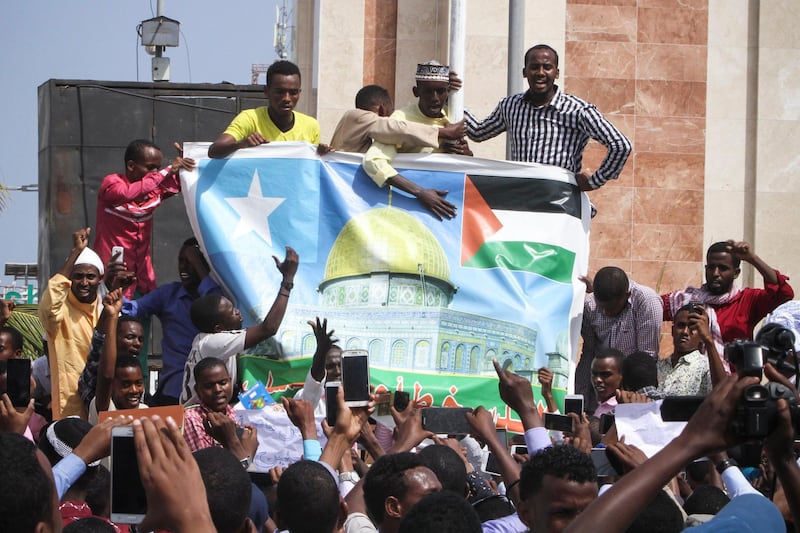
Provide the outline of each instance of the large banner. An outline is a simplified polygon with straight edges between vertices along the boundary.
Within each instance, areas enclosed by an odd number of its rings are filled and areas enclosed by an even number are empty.
[[[206,159],[208,143],[187,143],[185,153],[199,162],[196,171],[182,175],[184,197],[193,229],[223,286],[235,299],[248,325],[262,320],[274,301],[282,278],[271,256],[283,259],[287,245],[299,252],[300,264],[284,321],[273,342],[258,347],[253,356],[241,358],[243,379],[260,379],[276,392],[302,382],[316,346],[307,321],[317,316],[327,318],[343,349],[369,350],[372,380],[379,389],[406,389],[421,405],[484,405],[497,408],[501,419],[507,414],[498,394],[492,360],[536,382],[536,369],[547,365],[555,374],[555,388],[564,390],[572,381],[585,286],[576,279],[588,269],[589,199],[575,186],[572,174],[556,167],[436,154],[401,154],[393,164],[403,176],[425,187],[447,191],[447,199],[458,207],[456,218],[440,221],[415,198],[390,187],[380,188],[362,171],[360,154],[334,153],[318,158],[313,146],[303,143],[275,143],[238,151],[227,160]]]

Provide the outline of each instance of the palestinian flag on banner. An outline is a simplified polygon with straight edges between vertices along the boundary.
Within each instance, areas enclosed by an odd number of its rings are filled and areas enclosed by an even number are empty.
[[[571,184],[551,180],[516,177],[487,176],[471,174],[465,177],[461,250],[461,266],[485,269],[500,268],[537,274],[557,282],[571,283],[576,255],[569,243],[565,243],[560,226],[572,223],[581,224],[581,194],[578,188]]]

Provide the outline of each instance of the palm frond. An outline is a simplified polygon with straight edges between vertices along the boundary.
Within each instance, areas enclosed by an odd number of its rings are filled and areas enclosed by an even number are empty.
[[[37,304],[17,304],[6,324],[15,328],[23,335],[23,358],[36,359],[44,352],[43,338],[44,332],[44,328],[39,319]]]

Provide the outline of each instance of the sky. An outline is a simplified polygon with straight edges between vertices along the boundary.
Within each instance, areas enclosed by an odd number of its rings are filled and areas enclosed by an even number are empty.
[[[4,3],[0,24],[0,41],[4,45],[0,60],[0,114],[3,126],[0,130],[0,182],[9,187],[38,183],[38,112],[37,87],[49,79],[78,79],[112,81],[151,81],[151,58],[139,44],[136,28],[141,21],[155,16],[157,0],[18,0]],[[273,47],[276,0],[233,0],[226,2],[206,0],[164,0],[164,15],[181,22],[180,47],[167,49],[164,55],[170,58],[171,82],[214,83],[224,81],[239,84],[249,84],[252,63],[272,63],[276,56]],[[0,213],[4,239],[0,248],[0,275],[6,263],[36,263],[38,239],[38,193],[14,191],[6,209]],[[8,285],[12,279],[1,275],[2,285]]]

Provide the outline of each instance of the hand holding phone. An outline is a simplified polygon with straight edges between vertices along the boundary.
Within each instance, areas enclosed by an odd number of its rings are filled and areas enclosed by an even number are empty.
[[[7,394],[3,394],[0,398],[0,431],[23,435],[28,427],[31,418],[34,413],[33,403],[30,401],[27,407],[24,411],[19,410],[13,406]]]
[[[174,531],[214,531],[203,482],[199,469],[173,417],[150,419],[145,417],[133,422],[133,428],[142,482],[145,488],[148,502],[147,514],[139,527],[139,531],[169,530]],[[186,487],[195,487],[199,490],[185,490]]]
[[[132,426],[118,426],[112,428],[111,435],[111,507],[110,520],[115,523],[134,524],[141,523],[147,512],[147,497],[141,479]]]
[[[410,402],[410,394],[407,392],[397,390],[399,391],[395,391],[393,401],[393,406],[396,411],[401,412],[405,410],[408,406]]]
[[[111,257],[118,263],[124,263],[124,248],[121,246],[112,246]]]

